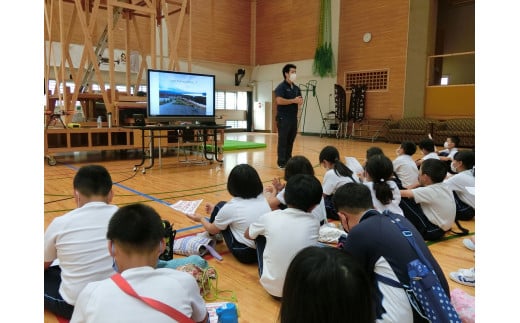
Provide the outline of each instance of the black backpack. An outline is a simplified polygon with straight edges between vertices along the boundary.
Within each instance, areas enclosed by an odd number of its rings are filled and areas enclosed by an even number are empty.
[[[165,232],[164,231],[165,243],[165,248],[163,252],[159,257],[160,260],[164,260],[167,261],[173,259],[173,247],[174,241],[176,234],[176,230],[175,230],[170,222],[166,220],[162,220]]]
[[[469,234],[469,230],[465,228],[461,225],[459,221],[467,221],[472,219],[475,215],[475,210],[471,207],[465,204],[458,196],[455,191],[453,193],[456,205],[456,210],[455,223],[460,231],[458,232],[451,230],[452,233],[459,235],[465,235]]]

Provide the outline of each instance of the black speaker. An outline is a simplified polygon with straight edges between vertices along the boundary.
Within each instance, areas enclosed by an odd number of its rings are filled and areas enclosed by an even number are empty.
[[[133,114],[134,122],[134,126],[145,126],[145,119],[143,114]]]

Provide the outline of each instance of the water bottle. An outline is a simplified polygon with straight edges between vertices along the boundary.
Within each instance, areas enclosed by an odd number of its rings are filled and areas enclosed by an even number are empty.
[[[85,122],[84,121],[84,117],[83,113],[82,108],[81,106],[76,106],[76,108],[74,114],[72,118],[72,122],[75,123]]]
[[[99,116],[97,118],[97,128],[102,128],[102,118],[103,117]]]
[[[107,115],[108,128],[112,128],[112,113],[110,112],[108,112]]]
[[[216,313],[218,317],[218,323],[238,323],[238,315],[236,305],[233,303],[227,303],[216,309]]]

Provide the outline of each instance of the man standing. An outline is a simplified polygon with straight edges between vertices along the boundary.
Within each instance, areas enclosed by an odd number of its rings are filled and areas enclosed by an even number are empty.
[[[284,168],[286,163],[292,156],[292,150],[297,131],[298,124],[297,119],[298,110],[303,103],[300,88],[294,83],[296,79],[296,66],[293,64],[286,64],[282,71],[284,79],[275,89],[275,93],[277,108],[277,114],[276,119],[278,131],[277,163],[280,168]]]

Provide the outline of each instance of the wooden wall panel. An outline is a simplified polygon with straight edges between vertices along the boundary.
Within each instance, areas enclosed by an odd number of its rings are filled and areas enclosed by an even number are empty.
[[[425,117],[437,119],[464,118],[468,118],[475,117],[475,84],[469,85],[439,86],[430,86],[426,88]]]
[[[341,4],[339,35],[338,62],[338,71],[337,82],[344,86],[344,74],[348,71],[365,71],[385,69],[389,69],[388,90],[380,92],[368,92],[366,102],[366,118],[386,118],[390,116],[395,119],[402,118],[403,108],[407,47],[409,2],[405,0],[371,0],[363,1],[343,0]],[[362,37],[365,32],[372,32],[372,40],[368,43],[363,42]]]
[[[250,1],[222,0],[191,0],[192,5],[191,9],[192,21],[192,59],[198,60],[250,66],[251,40],[250,34],[251,28],[251,8]],[[179,47],[179,55],[184,58],[188,58],[188,21],[186,20]]]
[[[284,62],[291,62],[299,60],[313,59],[317,45],[320,13],[320,1],[316,0],[282,0],[278,1],[262,0],[257,0],[256,53],[256,60],[255,65],[263,65]]]

